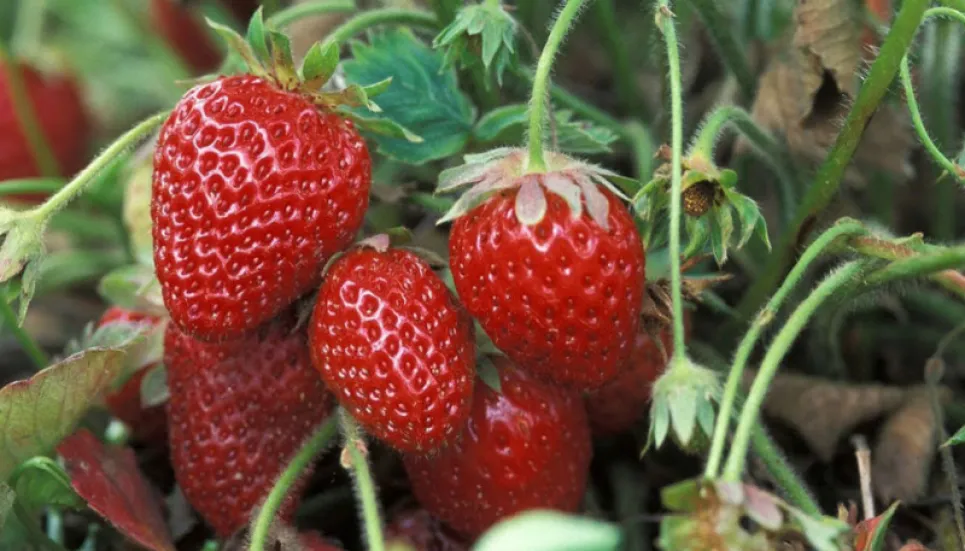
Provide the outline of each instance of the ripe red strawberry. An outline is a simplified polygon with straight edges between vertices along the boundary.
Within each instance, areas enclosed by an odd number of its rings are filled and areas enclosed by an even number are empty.
[[[343,551],[343,549],[329,542],[317,532],[311,531],[298,534],[299,541],[305,551]]]
[[[422,452],[434,449],[446,442],[468,417],[475,372],[475,349],[471,322],[451,293],[426,262],[410,251],[361,246],[346,253],[332,264],[320,289],[313,315],[311,334],[312,359],[328,387],[366,431],[401,451]]]
[[[86,155],[87,137],[91,124],[85,109],[76,82],[65,76],[45,76],[30,66],[20,63],[17,67],[27,96],[41,130],[58,164],[61,174],[70,175],[82,168]],[[39,177],[41,173],[14,107],[10,86],[5,77],[6,71],[0,71],[0,181],[12,179]],[[38,201],[43,197],[19,197],[19,199]]]
[[[311,366],[306,337],[303,331],[293,331],[290,323],[275,321],[255,335],[241,340],[214,344],[197,341],[169,324],[165,337],[165,355],[170,393],[168,406],[171,455],[176,477],[188,501],[208,522],[219,536],[228,536],[246,524],[252,511],[267,495],[275,480],[311,433],[330,414],[334,402]],[[282,506],[280,516],[286,521],[293,515],[303,483],[298,483]]]
[[[119,388],[105,396],[106,405],[113,415],[130,427],[136,440],[147,443],[155,443],[166,438],[166,418],[165,407],[161,405],[144,408],[141,402],[141,383],[144,377],[155,365],[154,364],[141,367]],[[160,321],[158,318],[112,306],[105,312],[99,321],[98,326],[103,327],[113,323],[128,323],[133,324],[142,322],[154,325]]]
[[[386,542],[396,542],[408,544],[415,551],[468,551],[469,545],[456,535],[452,533],[437,519],[424,509],[403,509],[394,514],[386,527],[385,534]]]
[[[199,14],[194,13],[190,7],[181,4],[179,0],[151,0],[151,15],[157,31],[193,72],[201,74],[214,70],[218,67],[223,57],[207,30]]]
[[[627,362],[639,324],[645,280],[645,258],[641,240],[629,211],[607,188],[597,188],[586,166],[564,158],[557,161],[562,167],[552,172],[518,176],[511,167],[519,161],[511,154],[488,173],[483,171],[469,175],[484,180],[469,194],[502,189],[455,220],[450,237],[450,264],[458,295],[496,345],[520,367],[548,380],[580,389],[593,389],[614,378]],[[466,177],[461,183],[475,181]]]
[[[404,461],[416,498],[430,512],[461,533],[474,538],[501,519],[524,510],[542,508],[576,511],[583,496],[591,455],[590,436],[586,415],[577,392],[543,382],[513,367],[507,359],[497,358],[495,363],[499,373],[501,394],[483,383],[478,383],[469,420],[462,430],[461,437],[450,446],[428,456],[406,455]]]
[[[174,322],[196,338],[213,341],[239,337],[264,323],[320,282],[320,270],[331,256],[352,242],[363,221],[370,186],[371,162],[367,148],[352,123],[330,111],[320,110],[303,94],[283,90],[266,79],[245,75],[225,77],[191,89],[180,101],[161,130],[154,158],[152,210],[155,264],[165,303]]]
[[[661,336],[663,352],[647,332],[641,331],[636,337],[632,354],[629,360],[629,368],[613,380],[586,396],[585,402],[591,429],[595,435],[611,435],[629,430],[646,411],[651,397],[652,385],[664,370],[668,358],[672,352],[672,340],[669,332],[664,332]]]

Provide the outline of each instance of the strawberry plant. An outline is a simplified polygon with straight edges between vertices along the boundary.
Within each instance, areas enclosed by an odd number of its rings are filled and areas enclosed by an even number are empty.
[[[959,218],[965,181],[961,67],[965,0],[927,0],[645,0],[434,0],[382,3],[347,0],[13,0],[0,9],[0,549],[85,550],[309,549],[395,551],[817,550],[960,549],[965,543],[958,463],[965,430],[961,368],[965,354],[965,248]]]

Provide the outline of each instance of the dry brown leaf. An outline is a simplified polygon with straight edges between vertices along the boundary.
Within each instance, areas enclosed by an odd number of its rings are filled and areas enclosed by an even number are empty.
[[[883,427],[872,455],[873,461],[873,480],[876,494],[882,501],[889,503],[896,500],[912,501],[921,497],[927,488],[928,478],[937,447],[936,438],[936,420],[927,387],[920,387],[911,391],[904,405],[889,418]]]
[[[848,384],[809,376],[793,374],[779,374],[771,384],[764,402],[764,413],[786,424],[796,430],[821,460],[826,462],[832,460],[839,441],[857,425],[883,415],[894,410],[902,404],[907,392],[902,388],[876,384]],[[750,384],[752,374],[745,377],[745,386]]]
[[[799,0],[795,11],[796,25],[793,34],[772,57],[760,81],[752,112],[753,119],[769,130],[784,137],[791,151],[800,157],[815,162],[822,160],[839,133],[843,121],[857,92],[862,59],[860,27],[848,0]],[[871,119],[855,155],[855,162],[860,167],[905,176],[910,175],[909,153],[914,144],[904,111],[884,104]],[[862,173],[850,166],[847,178],[852,181],[864,181]],[[747,143],[741,139],[738,149],[747,149]]]

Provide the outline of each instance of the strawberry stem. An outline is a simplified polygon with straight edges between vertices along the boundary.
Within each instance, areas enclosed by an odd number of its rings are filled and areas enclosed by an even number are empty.
[[[40,218],[48,218],[54,213],[62,209],[74,198],[81,193],[86,185],[93,181],[95,177],[121,154],[131,148],[152,132],[165,121],[170,113],[166,111],[154,115],[143,121],[116,140],[83,169],[75,177],[44,203],[29,211],[31,215]]]
[[[356,485],[357,498],[362,508],[362,519],[366,533],[367,547],[368,551],[385,551],[384,535],[380,515],[376,489],[366,455],[363,451],[366,445],[356,422],[346,411],[340,410],[339,415],[343,434],[345,438],[342,460],[342,466],[351,471]]]
[[[836,195],[846,169],[852,158],[869,120],[888,91],[898,71],[902,59],[909,49],[925,12],[931,3],[929,0],[905,0],[872,66],[869,71],[837,138],[826,159],[816,174],[792,222],[783,232],[779,243],[770,255],[764,268],[742,298],[737,310],[747,319],[761,305],[779,284],[788,266],[793,262],[797,244],[807,239],[815,217],[824,211],[828,204]],[[965,7],[965,0],[945,0],[944,4]],[[733,331],[731,327],[723,329],[724,334]]]
[[[48,364],[48,358],[36,342],[19,324],[17,315],[4,297],[0,297],[0,326],[7,330],[11,331],[21,346],[23,350],[37,369],[44,369]]]
[[[965,185],[965,172],[952,161],[945,156],[931,138],[924,124],[916,96],[911,76],[908,57],[907,53],[901,60],[899,75],[904,91],[904,95],[914,128],[922,144],[935,162],[952,177]],[[927,10],[923,18],[923,22],[929,18],[938,16],[954,18],[965,25],[965,14],[953,9],[939,7]]]
[[[859,222],[849,222],[831,227],[807,248],[782,285],[756,317],[739,345],[729,372],[722,397],[704,475],[710,480],[718,476],[731,415],[736,400],[747,362],[762,332],[774,319],[786,298],[802,279],[810,265],[833,243],[842,237],[864,234],[868,231]]]
[[[327,14],[353,12],[358,8],[353,0],[332,0],[328,1],[319,1],[299,3],[287,8],[278,11],[269,17],[266,22],[268,26],[278,28],[283,28],[295,22],[308,17]]]
[[[60,169],[57,161],[47,140],[44,135],[21,74],[19,66],[0,43],[0,70],[5,78],[15,117],[20,128],[26,139],[34,160],[41,176],[48,177],[55,177],[60,175]]]
[[[336,433],[336,414],[331,414],[316,430],[295,455],[275,483],[259,511],[252,527],[250,551],[264,551],[265,543],[272,524],[275,520],[279,508],[284,500],[288,495],[292,485],[300,478],[310,462],[325,449],[328,444],[332,441]]]
[[[670,229],[669,244],[671,283],[671,295],[673,319],[673,356],[682,358],[686,356],[685,330],[683,314],[680,229],[681,224],[682,168],[683,130],[683,106],[681,84],[681,69],[678,42],[669,0],[657,0],[656,20],[666,42],[669,71],[672,128],[671,145],[672,152],[671,163]],[[681,362],[670,362],[674,365]]]
[[[439,25],[438,20],[435,15],[428,11],[399,8],[383,8],[363,12],[349,19],[332,31],[325,40],[326,43],[331,42],[342,44],[359,34],[372,28],[383,25],[409,25],[433,29],[437,29]]]
[[[770,344],[749,392],[747,400],[742,410],[722,476],[725,481],[739,482],[743,474],[747,452],[753,431],[758,419],[760,409],[769,386],[777,372],[783,359],[813,314],[829,298],[842,289],[856,284],[869,265],[869,261],[852,261],[841,266],[822,281],[794,311]]]
[[[527,172],[545,172],[546,166],[543,149],[544,145],[543,133],[548,100],[547,93],[554,59],[565,36],[576,19],[585,0],[567,0],[554,23],[548,38],[539,57],[533,83],[530,103],[528,148],[529,154],[527,168]]]

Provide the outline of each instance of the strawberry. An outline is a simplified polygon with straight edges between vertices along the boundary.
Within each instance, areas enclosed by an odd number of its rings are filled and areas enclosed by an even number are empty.
[[[91,124],[83,104],[77,84],[67,76],[45,76],[29,65],[18,63],[15,69],[19,70],[25,94],[29,99],[39,126],[57,162],[60,172],[66,175],[73,174],[85,164],[87,139]],[[26,136],[21,126],[22,122],[15,109],[5,71],[0,71],[0,181],[14,179],[39,177],[41,173]],[[18,197],[19,200],[40,201],[42,197]]]
[[[159,34],[181,58],[192,71],[199,74],[211,71],[218,67],[223,57],[199,16],[193,12],[189,6],[181,4],[180,0],[151,0],[151,16]]]
[[[489,168],[484,164],[458,168],[454,176],[443,175],[440,190],[479,181],[478,186],[466,194],[445,219],[456,218],[449,240],[451,270],[459,297],[496,345],[520,367],[553,382],[581,389],[593,389],[614,378],[627,362],[639,324],[645,280],[645,255],[632,216],[612,192],[593,183],[607,173],[558,155],[553,158],[554,171],[519,175],[521,151],[513,151]],[[471,202],[496,189],[496,193],[464,213]]]
[[[350,244],[362,223],[367,206],[371,175],[369,150],[351,122],[328,110],[319,110],[307,95],[282,89],[268,77],[228,76],[190,89],[161,128],[154,159],[152,211],[155,263],[164,301],[174,322],[194,337],[210,341],[237,338],[263,324],[319,283],[321,269],[333,254]]]
[[[632,354],[629,360],[629,368],[613,380],[586,396],[585,403],[592,431],[596,435],[610,435],[620,433],[630,429],[645,412],[650,401],[652,385],[663,371],[671,352],[672,342],[671,335],[666,331],[661,334],[663,351],[646,331],[641,331],[636,337]]]
[[[212,526],[219,536],[225,537],[246,525],[253,509],[266,497],[276,479],[305,440],[331,412],[334,402],[311,366],[306,337],[303,331],[293,331],[291,324],[279,319],[263,328],[258,334],[239,340],[222,343],[206,343],[192,338],[170,324],[165,335],[165,355],[170,393],[168,405],[170,444],[175,475],[188,501]],[[280,518],[290,520],[297,504],[297,496],[308,480],[306,472],[281,507]]]
[[[313,532],[303,532],[298,535],[298,539],[304,551],[343,551],[343,549],[329,542],[317,532],[311,531]]]
[[[409,250],[381,247],[360,246],[338,258],[331,266],[318,294],[311,324],[311,347],[314,364],[343,407],[371,434],[401,451],[424,452],[442,446],[466,420],[471,402],[475,369],[475,349],[471,322],[448,289],[426,262]]]
[[[528,373],[515,369],[507,359],[499,357],[494,361],[499,373],[501,393],[484,384],[478,383],[469,420],[462,428],[461,437],[451,445],[427,456],[405,455],[404,462],[415,496],[427,510],[466,536],[476,537],[499,520],[525,510],[540,508],[576,511],[583,496],[591,456],[590,435],[586,415],[577,392],[543,382]]]
[[[105,396],[106,405],[112,414],[131,428],[134,439],[147,443],[154,443],[165,440],[167,420],[164,405],[143,408],[141,401],[141,384],[144,377],[156,364],[151,364],[139,367],[137,371],[118,388]],[[148,323],[155,325],[161,321],[156,317],[113,306],[104,313],[98,323],[99,328],[112,323]]]
[[[393,515],[387,525],[385,531],[387,542],[405,543],[410,546],[413,551],[468,551],[469,545],[456,535],[452,533],[437,519],[424,509],[419,508],[401,509]]]

